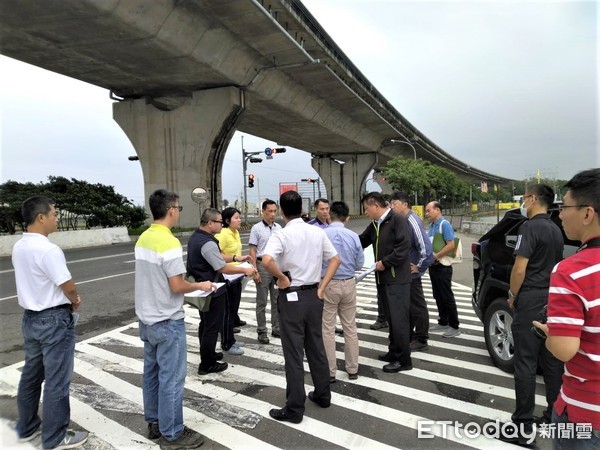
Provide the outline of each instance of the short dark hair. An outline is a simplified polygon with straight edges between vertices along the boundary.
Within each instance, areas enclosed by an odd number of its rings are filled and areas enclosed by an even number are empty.
[[[597,214],[600,214],[600,168],[595,168],[593,169],[585,170],[578,173],[569,180],[564,186],[571,192],[571,196],[575,200],[577,204],[585,204],[593,207]]]
[[[368,193],[363,196],[361,203],[370,205],[377,204],[381,207],[383,208],[387,207],[387,203],[385,199],[381,193],[373,191]]]
[[[343,222],[349,215],[349,207],[345,202],[341,201],[336,201],[331,204],[330,209],[330,215],[333,220]]]
[[[266,199],[262,204],[262,210],[266,210],[269,205],[276,205],[277,207],[277,203],[273,200],[269,199]]]
[[[314,206],[315,208],[319,208],[318,207],[321,202],[326,204],[329,205],[329,200],[328,200],[324,198],[320,198],[316,200],[315,199]]]
[[[179,198],[178,194],[174,192],[163,189],[159,189],[154,191],[149,198],[149,206],[154,220],[159,220],[165,218],[169,209],[176,204]]]
[[[527,189],[527,193],[535,195],[541,204],[546,207],[550,207],[554,201],[555,196],[554,191],[549,185],[545,184],[534,184]]]
[[[401,191],[397,191],[393,192],[390,198],[390,201],[399,201],[407,204],[409,208],[412,206],[410,202],[410,197],[408,193]]]
[[[241,213],[237,208],[231,207],[229,207],[224,209],[221,213],[221,215],[223,223],[222,223],[224,227],[228,227],[229,226],[231,222],[231,218],[237,213],[241,215]]]
[[[285,191],[280,197],[280,206],[283,213],[287,219],[292,219],[300,217],[302,212],[302,198],[298,192],[294,191]]]
[[[55,203],[52,199],[44,196],[32,196],[23,201],[21,209],[21,213],[26,225],[30,225],[34,223],[39,213],[40,214],[46,215],[50,212],[51,208]]]
[[[218,215],[222,215],[221,214],[217,209],[213,208],[205,208],[201,216],[201,220],[200,221],[201,225],[205,225],[210,221],[214,221]]]

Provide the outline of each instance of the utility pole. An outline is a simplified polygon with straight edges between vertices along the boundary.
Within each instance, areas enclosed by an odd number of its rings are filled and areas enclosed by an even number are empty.
[[[248,207],[247,206],[247,180],[246,176],[247,166],[247,161],[243,143],[244,136],[242,134],[241,139],[242,154],[243,168],[243,203],[244,201],[243,207],[244,223],[248,223],[247,216],[248,216],[247,211]]]

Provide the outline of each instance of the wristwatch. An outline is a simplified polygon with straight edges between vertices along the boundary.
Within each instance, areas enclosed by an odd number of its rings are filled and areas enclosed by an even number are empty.
[[[509,299],[514,300],[515,298],[515,296],[509,288],[508,295]]]
[[[235,262],[236,262],[236,255],[233,255],[233,257],[232,261]]]

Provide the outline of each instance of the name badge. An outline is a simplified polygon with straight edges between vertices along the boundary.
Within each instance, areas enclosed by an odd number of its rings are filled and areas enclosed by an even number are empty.
[[[297,292],[291,292],[286,294],[287,300],[288,301],[298,301],[298,296]]]

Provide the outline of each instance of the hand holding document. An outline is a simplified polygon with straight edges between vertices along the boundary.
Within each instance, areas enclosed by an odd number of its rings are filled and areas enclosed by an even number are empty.
[[[361,272],[355,276],[356,282],[357,283],[361,281],[367,276],[375,271],[376,265],[376,263],[373,263],[369,268],[362,272]]]
[[[241,274],[223,274],[223,276],[225,280],[234,281],[243,277],[244,277],[244,274],[240,273]],[[240,264],[235,267],[242,268],[249,268],[253,267],[250,263],[246,262],[244,262]]]
[[[185,294],[185,297],[196,297],[200,298],[202,297],[206,297],[213,294],[215,292],[221,287],[225,285],[225,283],[213,283],[216,288],[215,290],[209,291],[196,290]]]

